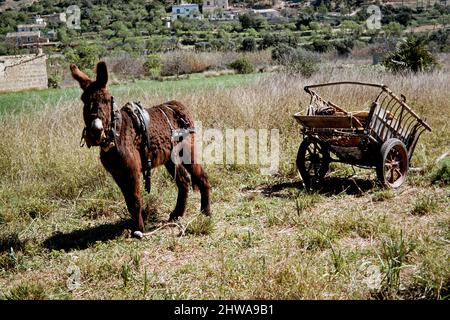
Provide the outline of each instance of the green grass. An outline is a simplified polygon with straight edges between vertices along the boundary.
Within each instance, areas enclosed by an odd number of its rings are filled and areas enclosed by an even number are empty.
[[[110,91],[113,96],[121,96],[125,95],[130,97],[137,96],[159,94],[163,94],[169,96],[179,92],[204,91],[209,90],[216,87],[224,89],[229,89],[258,79],[265,76],[260,74],[234,75],[224,75],[216,77],[206,77],[201,74],[192,74],[189,79],[160,81],[154,80],[140,80],[130,83],[114,85],[110,86]],[[29,110],[38,110],[45,106],[52,106],[57,107],[57,104],[65,101],[77,99],[81,94],[81,90],[77,86],[72,88],[54,89],[34,90],[23,92],[0,93],[0,114],[18,112]],[[119,101],[123,105],[126,101]]]

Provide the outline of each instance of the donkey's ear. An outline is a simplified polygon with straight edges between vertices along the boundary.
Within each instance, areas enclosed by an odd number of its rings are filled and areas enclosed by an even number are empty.
[[[84,72],[80,71],[78,67],[74,64],[70,64],[70,69],[72,73],[73,78],[79,82],[81,88],[84,90],[90,85],[92,81],[91,80]]]
[[[96,80],[96,84],[101,88],[105,88],[107,84],[108,80],[108,72],[106,64],[104,61],[99,61],[96,68],[97,75]]]

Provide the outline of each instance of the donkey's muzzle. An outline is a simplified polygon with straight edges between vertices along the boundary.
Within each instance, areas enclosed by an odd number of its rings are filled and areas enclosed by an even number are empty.
[[[89,132],[90,137],[92,138],[91,140],[95,142],[96,145],[99,145],[105,136],[103,125],[101,120],[97,118],[92,121],[91,126]]]

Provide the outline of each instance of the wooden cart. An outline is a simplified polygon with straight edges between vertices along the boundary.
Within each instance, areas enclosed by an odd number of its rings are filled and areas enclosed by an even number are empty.
[[[336,82],[306,86],[305,91],[311,95],[310,103],[304,115],[297,113],[293,116],[302,126],[301,133],[303,137],[297,155],[296,164],[306,188],[310,189],[319,186],[327,172],[331,162],[340,162],[367,168],[376,168],[377,176],[380,182],[386,187],[397,188],[405,181],[408,172],[410,160],[420,135],[426,130],[431,131],[431,127],[414,112],[407,104],[404,95],[400,99],[386,85],[356,82]],[[313,89],[324,86],[351,85],[380,88],[368,111],[359,112],[348,112],[335,104],[319,96]]]

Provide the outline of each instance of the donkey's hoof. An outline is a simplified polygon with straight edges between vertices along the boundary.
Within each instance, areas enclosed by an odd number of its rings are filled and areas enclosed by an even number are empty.
[[[144,235],[143,234],[141,231],[134,231],[133,233],[133,237],[140,239],[142,239]]]
[[[177,213],[171,213],[169,217],[168,222],[173,222],[177,220],[181,217],[181,215]]]

